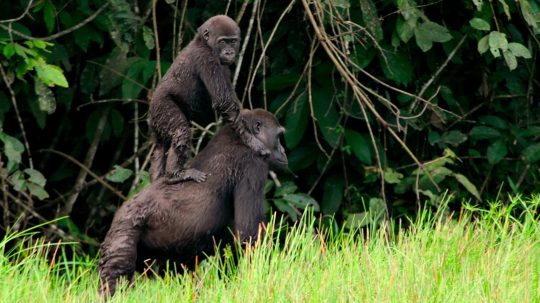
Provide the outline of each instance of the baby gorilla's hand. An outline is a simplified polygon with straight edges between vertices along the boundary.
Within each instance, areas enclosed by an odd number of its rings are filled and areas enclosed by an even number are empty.
[[[167,177],[166,183],[169,184],[173,184],[185,181],[192,180],[198,183],[204,182],[207,178],[207,174],[196,169],[192,168],[189,168],[182,170],[174,173],[170,176]]]

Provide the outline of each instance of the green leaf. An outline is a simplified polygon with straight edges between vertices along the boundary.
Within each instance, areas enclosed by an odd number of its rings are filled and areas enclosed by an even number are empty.
[[[376,41],[380,41],[383,37],[383,32],[378,14],[377,13],[377,9],[375,5],[372,0],[360,0],[360,9],[362,13],[362,17],[367,29],[372,35]]]
[[[46,183],[46,180],[42,173],[34,169],[31,169],[29,168],[24,170],[24,172],[29,176],[28,181],[33,183],[42,187],[44,187]]]
[[[141,76],[145,67],[145,61],[141,60],[137,60],[128,68],[126,76],[124,80],[123,78],[122,85],[122,96],[127,99],[136,99],[140,93],[143,88],[140,83]]]
[[[454,130],[447,132],[443,133],[441,137],[437,140],[435,142],[448,144],[453,146],[457,146],[467,140],[467,135],[463,134],[461,131],[455,130]]]
[[[292,182],[288,181],[284,182],[283,182],[280,187],[277,187],[274,197],[282,197],[288,194],[292,194],[293,193],[297,190],[297,186]]]
[[[345,135],[346,143],[351,146],[352,150],[354,154],[359,160],[365,164],[370,165],[372,164],[372,157],[373,159],[372,151],[371,140],[369,140],[368,136],[364,134],[361,134],[355,131],[351,130],[346,130]]]
[[[55,8],[51,2],[47,1],[44,7],[43,12],[44,22],[46,26],[47,30],[47,31],[50,35],[54,29],[56,19],[55,12]]]
[[[523,150],[522,154],[525,159],[530,163],[534,163],[540,160],[540,143],[536,143],[529,146]]]
[[[489,31],[490,29],[490,24],[484,20],[480,18],[474,18],[469,21],[469,22],[472,27],[478,30],[485,31]]]
[[[150,175],[147,171],[143,170],[139,172],[139,181],[138,183],[133,190],[129,192],[128,197],[129,198],[133,197],[135,195],[151,184]]]
[[[392,80],[397,84],[402,85],[407,85],[412,81],[413,77],[413,70],[412,59],[405,56],[401,51],[397,53],[386,53],[387,62],[386,60],[380,60],[381,66],[386,77]],[[385,63],[388,62],[388,64]]]
[[[93,64],[87,64],[82,71],[81,74],[79,82],[79,86],[81,90],[81,92],[85,94],[86,95],[91,95],[97,87],[99,83],[99,77],[95,77],[98,72],[97,66]]]
[[[539,19],[540,19],[539,13],[534,11],[530,4],[529,0],[518,0],[524,20],[528,23],[527,24],[535,29],[537,29],[540,21]]]
[[[508,151],[506,146],[504,142],[502,140],[498,140],[490,145],[487,150],[487,154],[488,162],[493,165],[497,164],[498,163],[506,156]]]
[[[308,124],[308,115],[309,117],[308,109],[307,94],[303,93],[295,102],[291,103],[288,110],[286,114],[285,123],[286,133],[285,131],[284,137],[286,145],[290,150],[296,147],[303,137]]]
[[[496,31],[492,31],[489,35],[489,44],[490,50],[492,54],[496,58],[500,56],[500,50],[504,51],[508,49],[508,42],[504,33],[501,33]]]
[[[113,170],[112,173],[106,176],[106,179],[112,182],[117,183],[122,183],[133,175],[133,171],[129,169],[127,169],[117,165],[115,165]]]
[[[15,53],[15,47],[14,43],[9,43],[5,45],[3,49],[3,55],[7,58],[5,59],[10,59]]]
[[[324,189],[323,196],[321,204],[322,212],[327,215],[336,213],[339,208],[342,202],[344,191],[345,183],[342,175],[332,175],[326,179],[324,185]]]
[[[44,85],[42,81],[36,78],[34,82],[34,89],[38,99],[39,109],[47,113],[47,114],[51,114],[55,112],[56,108],[56,99],[51,89]]]
[[[143,26],[143,39],[146,47],[150,50],[151,50],[155,48],[155,44],[154,35],[152,31],[149,27],[145,26]]]
[[[335,130],[338,126],[340,116],[336,109],[333,91],[328,88],[316,87],[313,91],[313,108],[316,121],[326,142],[333,147],[337,146],[341,135]]]
[[[517,68],[517,60],[515,56],[509,51],[503,51],[503,55],[506,63],[507,63],[508,67],[511,71]]]
[[[113,133],[116,137],[120,137],[124,128],[125,122],[124,123],[124,118],[120,112],[116,110],[112,109],[114,110],[111,110],[110,115],[108,118],[112,126]]]
[[[426,36],[417,28],[416,27],[414,31],[415,35],[415,39],[416,43],[420,49],[424,52],[425,52],[429,51],[432,47],[433,43],[433,41],[431,40]]]
[[[277,199],[273,201],[278,210],[282,212],[287,213],[293,222],[296,222],[298,219],[298,215],[296,209],[284,200],[282,199]]]
[[[369,224],[370,222],[370,217],[369,212],[362,212],[360,213],[355,213],[349,214],[347,215],[344,223],[344,227],[347,229],[354,229],[363,227]]]
[[[305,144],[307,145],[302,144],[296,148],[291,151],[288,155],[289,164],[289,168],[293,171],[298,171],[307,168],[315,162],[319,153],[317,149],[318,147],[314,144]]]
[[[425,52],[432,48],[432,42],[436,42],[443,43],[453,39],[449,32],[446,28],[434,22],[426,21],[416,27],[414,31],[417,45]]]
[[[14,137],[7,135],[6,133],[0,132],[0,139],[4,144],[4,153],[8,160],[8,171],[10,172],[17,166],[21,163],[21,155],[24,151],[24,146],[19,140]]]
[[[533,58],[532,57],[530,51],[522,44],[514,42],[508,44],[508,47],[512,54],[516,57],[521,57],[527,59]]]
[[[34,183],[27,183],[28,188],[30,192],[33,196],[36,196],[40,201],[49,197],[49,195],[42,186],[38,185]]]
[[[398,18],[396,24],[396,30],[401,41],[405,42],[406,43],[413,37],[415,30],[416,26],[416,22],[407,22],[400,18]]]
[[[284,196],[283,195],[283,199],[292,205],[301,209],[305,209],[308,207],[313,207],[314,211],[319,212],[320,210],[319,203],[318,205],[317,201],[308,195],[303,193],[299,193],[295,194],[288,194]]]
[[[21,171],[18,170],[14,172],[9,178],[10,183],[13,185],[13,189],[19,192],[23,192],[27,187],[27,183]]]
[[[479,117],[479,121],[499,129],[504,130],[508,129],[508,125],[507,121],[497,116],[491,115],[486,115]]]
[[[421,24],[417,27],[418,32],[427,40],[435,42],[442,43],[446,42],[452,39],[451,35],[447,28],[434,22],[428,21]],[[415,35],[417,33],[415,30]]]
[[[464,186],[469,193],[470,193],[479,200],[481,201],[482,200],[480,196],[480,194],[475,185],[469,181],[467,177],[461,174],[455,174],[454,176],[458,182]]]
[[[292,88],[298,81],[301,75],[298,73],[289,73],[285,74],[281,73],[276,73],[266,78],[265,84],[267,91],[274,91],[281,90],[287,88]],[[257,87],[262,89],[262,83]]]
[[[489,34],[481,38],[478,42],[477,49],[480,54],[484,54],[489,48]]]
[[[396,171],[392,169],[387,167],[384,171],[384,178],[386,183],[391,184],[396,184],[400,183],[404,176]]]
[[[69,86],[67,81],[62,71],[59,67],[54,65],[48,64],[41,60],[38,60],[39,64],[35,66],[38,78],[45,84],[49,86],[55,86],[55,85],[67,88]]]
[[[476,126],[471,129],[471,130],[469,134],[471,138],[471,139],[476,140],[499,138],[502,136],[501,132],[493,128],[486,126]]]

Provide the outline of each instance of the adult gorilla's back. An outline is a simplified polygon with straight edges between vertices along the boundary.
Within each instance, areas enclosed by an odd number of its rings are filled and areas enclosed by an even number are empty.
[[[264,186],[270,163],[283,167],[287,165],[287,158],[278,139],[284,130],[273,115],[265,110],[242,110],[240,116],[248,131],[261,140],[271,152],[270,156],[264,158],[244,145],[236,133],[228,126],[223,127],[210,141],[207,145],[192,161],[190,166],[209,173],[206,182],[199,183],[191,181],[174,184],[167,184],[165,178],[158,179],[131,200],[124,203],[117,211],[101,248],[101,257],[99,265],[102,292],[114,293],[117,278],[123,275],[132,276],[137,264],[148,258],[161,260],[173,258],[189,267],[193,264],[196,256],[204,257],[202,253],[213,253],[215,241],[231,242],[232,238],[229,229],[233,230],[241,241],[257,236],[259,226],[264,220],[263,204],[264,196]]]

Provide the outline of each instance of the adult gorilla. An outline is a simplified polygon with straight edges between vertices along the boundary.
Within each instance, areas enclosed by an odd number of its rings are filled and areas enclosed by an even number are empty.
[[[264,222],[263,202],[264,198],[264,184],[271,164],[281,167],[287,167],[287,158],[279,139],[284,130],[273,114],[257,108],[256,110],[241,110],[239,120],[248,132],[262,142],[271,153],[265,157],[246,146],[229,124],[225,126],[211,139],[207,145],[191,162],[190,167],[208,172],[207,182],[199,183],[191,181],[168,185],[166,178],[160,178],[118,209],[111,226],[101,246],[101,256],[99,268],[102,293],[114,294],[117,280],[120,276],[132,276],[137,264],[148,258],[163,260],[171,257],[189,267],[193,265],[196,257],[204,258],[204,254],[213,254],[215,242],[230,243],[232,240],[231,229],[242,242],[256,237],[260,224]]]

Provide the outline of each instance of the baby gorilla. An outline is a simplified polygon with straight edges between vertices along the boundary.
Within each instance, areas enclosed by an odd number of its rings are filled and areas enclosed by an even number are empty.
[[[168,183],[174,183],[185,180],[193,180],[201,182],[206,180],[206,172],[193,167],[187,168],[183,167],[186,161],[191,143],[191,129],[190,120],[205,125],[215,120],[214,110],[219,113],[240,137],[242,142],[263,155],[270,153],[262,143],[246,132],[237,120],[240,105],[235,92],[232,86],[229,66],[235,63],[240,43],[240,30],[235,21],[224,15],[219,15],[211,18],[198,28],[197,33],[192,41],[183,49],[156,88],[151,101],[149,111],[150,125],[156,145],[152,158],[150,173],[153,180],[157,180],[160,176],[166,176]]]
[[[153,183],[132,199],[122,204],[116,213],[111,226],[101,246],[101,256],[99,267],[101,286],[99,292],[112,295],[115,290],[117,279],[121,276],[132,277],[137,265],[147,258],[162,260],[170,259],[181,262],[189,268],[193,266],[196,256],[200,260],[206,254],[214,253],[214,243],[230,243],[233,239],[231,230],[241,242],[257,236],[260,224],[264,222],[263,202],[264,198],[264,187],[270,164],[285,169],[288,163],[286,155],[280,141],[284,129],[272,114],[262,109],[240,111],[238,120],[249,134],[262,142],[271,153],[267,156],[263,156],[246,146],[230,125],[225,126],[211,139],[207,145],[191,162],[191,167],[208,173],[208,179],[205,183],[187,182],[168,184],[163,178]]]

